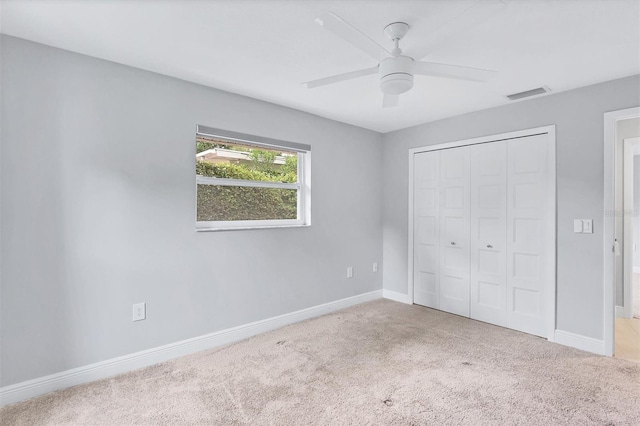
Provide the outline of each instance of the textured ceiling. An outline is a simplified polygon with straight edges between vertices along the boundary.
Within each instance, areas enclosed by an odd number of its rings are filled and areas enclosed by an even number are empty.
[[[405,21],[412,27],[402,45],[408,53],[444,30],[461,13],[475,4],[478,0],[263,1],[196,1],[55,1],[23,1],[3,0],[1,15],[2,33],[121,63],[306,111],[336,120],[382,132],[386,132],[472,111],[509,103],[505,95],[545,85],[556,92],[640,73],[640,1],[633,0],[503,0],[508,5],[503,11],[478,25],[465,28],[440,45],[425,60],[499,70],[499,76],[483,84],[416,75],[414,89],[401,96],[399,108],[384,109],[376,75],[313,89],[305,89],[300,82],[376,65],[376,61],[313,22],[322,12],[333,11],[385,47],[392,48],[381,29],[390,22]]]

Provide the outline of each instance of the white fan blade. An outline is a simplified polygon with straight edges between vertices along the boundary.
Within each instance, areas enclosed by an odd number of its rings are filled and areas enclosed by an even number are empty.
[[[472,6],[468,8],[438,29],[423,43],[416,49],[410,49],[409,55],[416,60],[422,59],[438,47],[438,46],[454,36],[463,34],[473,28],[504,11],[507,9],[507,4],[500,0],[480,0]]]
[[[420,61],[415,63],[414,73],[420,75],[435,76],[449,78],[482,82],[486,81],[497,74],[497,71],[484,69],[461,66]]]
[[[380,60],[385,54],[390,55],[388,51],[377,43],[372,39],[353,26],[332,12],[328,12],[315,19],[315,22],[344,40],[350,43],[371,56],[376,60]]]
[[[383,100],[383,108],[387,108],[396,107],[398,104],[399,99],[399,95],[385,94],[384,93]]]
[[[303,83],[302,84],[308,88],[313,88],[325,85],[339,82],[364,76],[377,73],[378,71],[378,66],[368,68],[345,73],[340,74],[324,78]]]

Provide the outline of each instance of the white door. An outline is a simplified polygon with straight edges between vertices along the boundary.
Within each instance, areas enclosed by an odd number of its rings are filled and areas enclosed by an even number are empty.
[[[548,186],[549,179],[548,160],[548,134],[510,140],[507,145],[507,180],[508,184],[507,211],[507,327],[532,334],[546,337],[546,317],[545,294],[546,280],[553,279],[550,275],[548,258],[553,252],[554,241],[548,241],[549,222],[547,209],[550,202],[548,198],[554,192]]]
[[[471,146],[471,194],[470,281],[471,297],[470,304],[470,318],[506,327],[506,260],[507,252],[506,248],[507,182],[507,141],[501,141]]]
[[[469,223],[470,219],[469,170],[469,146],[442,150],[440,154],[440,269],[439,296],[439,309],[463,316],[469,316]]]
[[[440,225],[439,208],[439,179],[440,175],[439,168],[440,151],[433,151],[414,154],[414,303],[434,308],[439,308],[439,246],[438,242]]]

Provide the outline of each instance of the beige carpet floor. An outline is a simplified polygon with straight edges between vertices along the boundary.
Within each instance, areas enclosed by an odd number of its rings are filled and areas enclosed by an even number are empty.
[[[540,338],[425,308],[405,305],[386,300],[377,300],[322,317],[296,324],[225,347],[202,352],[108,379],[60,391],[5,407],[0,412],[2,425],[76,424],[107,425],[179,425],[183,424],[216,425],[248,424],[257,425],[321,424],[386,425],[454,424],[461,425],[640,425],[640,364],[598,356],[548,342]]]

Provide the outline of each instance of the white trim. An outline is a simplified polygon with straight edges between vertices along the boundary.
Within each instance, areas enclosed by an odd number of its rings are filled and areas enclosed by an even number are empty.
[[[548,341],[555,342],[557,299],[557,184],[556,141],[556,125],[546,127],[550,139],[548,153],[549,168],[550,172],[548,186],[553,190],[547,193],[551,206],[547,211],[548,215],[547,220],[549,224],[546,241],[554,241],[550,246],[549,263],[547,266],[547,274],[548,286],[545,290],[547,301],[547,337]]]
[[[555,330],[555,342],[562,345],[575,348],[600,355],[605,355],[605,345],[603,340],[596,339],[560,330]]]
[[[302,177],[302,186],[298,193],[299,194],[298,201],[298,219],[302,220],[306,226],[311,226],[311,151],[304,153],[298,153],[298,159],[297,163],[298,167],[297,174]]]
[[[640,266],[634,266],[633,268],[633,272],[636,273],[640,273]]]
[[[615,307],[615,314],[616,318],[624,318],[625,316],[625,310],[623,306],[617,305]]]
[[[553,132],[555,136],[555,125],[550,125],[541,127],[528,129],[517,131],[504,133],[463,140],[453,142],[443,143],[435,145],[430,145],[409,149],[409,154],[412,155],[416,153],[432,151],[471,145],[483,143],[497,142],[498,141],[531,136]]]
[[[221,227],[217,224],[221,222],[199,222],[195,231],[199,233],[229,231],[256,230],[276,229],[285,228],[302,228],[309,227],[309,224],[303,224],[296,222],[292,222],[291,224],[285,223],[288,221],[280,221],[278,222],[286,222],[278,224],[271,222],[271,224],[265,225],[262,221],[258,224],[250,224],[244,223],[239,226],[227,227]],[[217,225],[208,225],[212,223]]]
[[[416,152],[411,148],[409,151],[409,165],[408,194],[408,272],[408,289],[407,296],[410,303],[414,304],[414,222],[414,161]]]
[[[548,275],[548,287],[545,291],[547,298],[547,338],[550,342],[555,340],[556,310],[556,255],[557,237],[556,210],[557,206],[556,197],[557,190],[556,185],[556,125],[540,127],[458,141],[420,147],[409,149],[408,221],[408,295],[409,303],[413,304],[414,300],[413,272],[414,258],[413,240],[414,228],[413,208],[414,204],[413,195],[414,155],[418,153],[498,141],[544,134],[548,134],[550,146],[548,152],[549,169],[550,173],[549,180],[549,186],[553,189],[547,193],[550,207],[548,211],[549,231],[547,238],[553,241],[552,250],[549,256]]]
[[[323,315],[358,304],[381,298],[383,293],[382,289],[358,295],[262,320],[200,336],[96,363],[0,388],[0,407],[57,390],[101,379],[148,366],[189,354],[238,341],[249,337],[308,319]]]
[[[603,220],[603,328],[604,355],[613,356],[615,345],[615,294],[616,290],[615,275],[615,255],[612,251],[615,238],[615,213],[615,192],[615,183],[614,176],[615,170],[614,155],[617,127],[617,121],[631,118],[640,117],[640,106],[621,110],[604,113],[604,131],[603,140],[604,174],[603,178],[604,188],[603,201],[604,199]]]
[[[386,289],[383,289],[383,298],[407,304],[412,304],[412,301],[410,299],[409,295],[394,291]]]
[[[304,221],[297,219],[284,219],[282,220],[249,220],[227,221],[200,221],[196,222],[196,230],[197,232],[237,230],[258,229],[266,229],[290,227],[303,227],[308,226]]]

